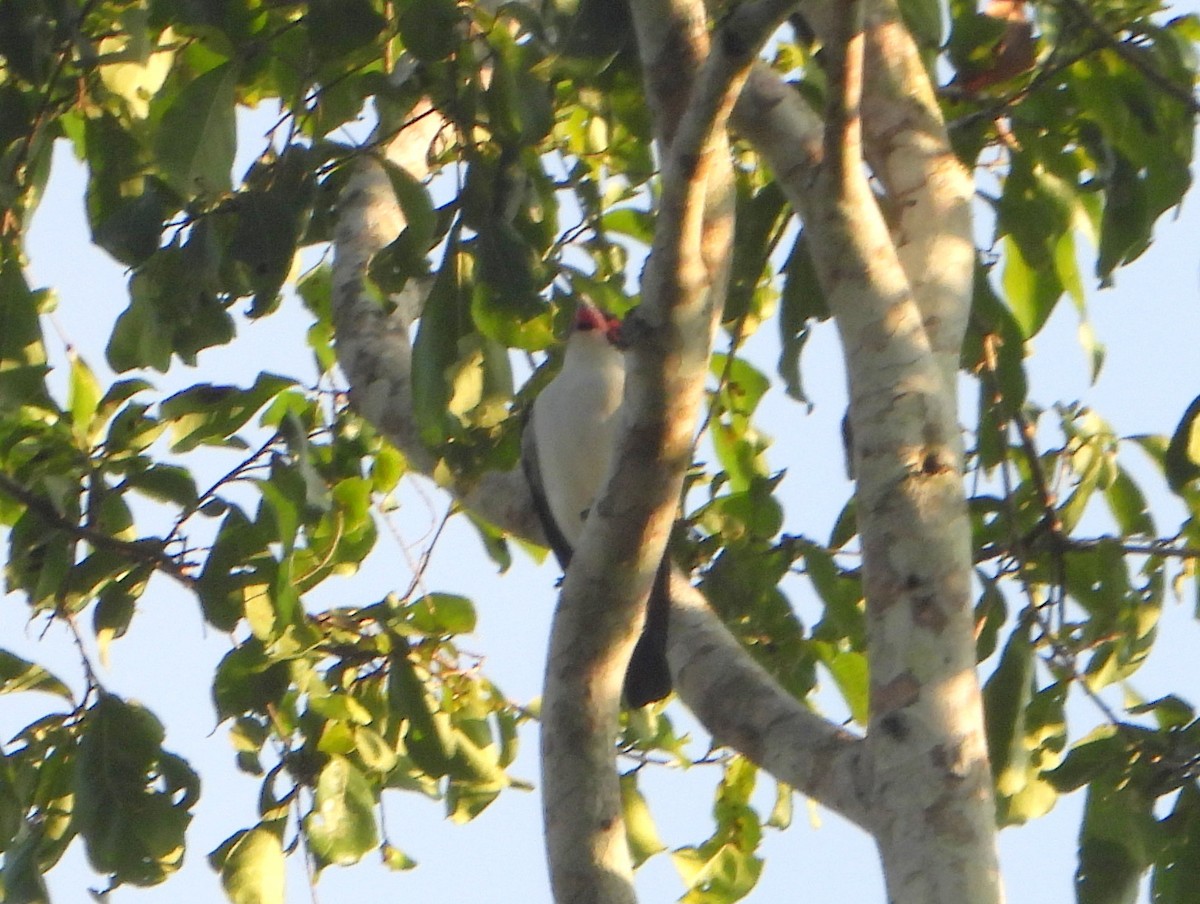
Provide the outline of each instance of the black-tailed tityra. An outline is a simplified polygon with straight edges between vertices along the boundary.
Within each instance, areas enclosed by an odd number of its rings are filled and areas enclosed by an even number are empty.
[[[565,573],[588,513],[607,475],[612,457],[626,371],[620,347],[620,323],[589,304],[580,304],[568,339],[561,369],[536,398],[524,433],[522,462],[545,535]],[[669,606],[667,590],[668,564],[661,566],[650,597],[645,626],[632,655],[625,677],[624,696],[629,706],[640,707],[669,695],[672,683],[666,659],[666,641]]]

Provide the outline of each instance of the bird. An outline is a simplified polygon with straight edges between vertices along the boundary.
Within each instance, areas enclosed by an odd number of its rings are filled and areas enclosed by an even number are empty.
[[[544,534],[564,573],[568,569],[573,551],[582,534],[587,515],[607,477],[613,457],[625,376],[620,320],[585,301],[576,307],[572,328],[567,336],[561,369],[534,400],[523,434],[522,464]],[[667,631],[669,616],[669,563],[664,556],[650,595],[645,623],[626,672],[623,693],[626,704],[636,709],[667,697],[673,688],[666,656]]]

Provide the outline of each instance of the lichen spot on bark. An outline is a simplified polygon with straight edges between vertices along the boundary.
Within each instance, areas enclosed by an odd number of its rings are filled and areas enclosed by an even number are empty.
[[[913,597],[911,604],[914,624],[935,634],[941,634],[949,622],[935,595],[929,594],[918,594]]]
[[[921,685],[911,672],[906,671],[884,684],[875,686],[873,694],[873,703],[875,711],[886,714],[908,707],[917,701]]]
[[[961,802],[954,793],[947,793],[940,796],[935,802],[925,809],[925,821],[933,828],[938,837],[943,840],[965,845],[973,842],[975,838],[974,828],[969,818],[963,811]]]
[[[968,777],[971,767],[970,759],[962,742],[936,745],[930,750],[930,758],[936,769],[949,779],[957,783]]]

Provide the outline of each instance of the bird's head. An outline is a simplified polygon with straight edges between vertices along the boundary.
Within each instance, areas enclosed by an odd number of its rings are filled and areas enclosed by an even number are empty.
[[[579,333],[593,335],[606,340],[608,344],[620,349],[624,347],[620,320],[614,315],[606,313],[597,307],[587,302],[581,302],[576,310],[572,328],[572,334]]]

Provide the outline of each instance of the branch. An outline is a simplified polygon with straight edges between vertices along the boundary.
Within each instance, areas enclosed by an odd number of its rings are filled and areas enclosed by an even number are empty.
[[[1054,0],[1058,5],[1065,8],[1080,19],[1099,39],[1103,44],[1111,49],[1131,66],[1139,71],[1146,79],[1182,105],[1194,115],[1200,115],[1200,104],[1190,89],[1171,80],[1141,55],[1136,47],[1116,37],[1109,28],[1094,15],[1087,5],[1079,0]]]
[[[871,832],[870,777],[862,739],[814,713],[784,690],[766,671],[753,661],[708,606],[701,593],[677,572],[672,579],[669,655],[678,694],[718,743],[732,747],[759,765],[779,781],[789,785]]]
[[[957,399],[957,376],[961,344],[966,331],[974,273],[975,248],[971,213],[974,185],[970,172],[959,162],[950,142],[934,89],[914,41],[902,19],[896,0],[875,0],[866,5],[865,81],[862,100],[865,158],[886,193],[886,204],[892,218],[891,229],[899,260],[908,279],[946,389],[952,400]]]
[[[645,604],[673,523],[701,406],[711,346],[727,288],[733,230],[734,193],[726,124],[737,95],[759,48],[786,13],[789,4],[774,1],[751,4],[744,15],[730,15],[709,47],[703,3],[683,0],[631,3],[662,159],[661,198],[654,243],[643,274],[643,303],[632,323],[621,431],[607,485],[594,506],[568,572],[552,626],[542,716],[543,794],[548,858],[555,901],[632,902],[634,898],[615,759],[621,679],[644,616]]]
[[[96,548],[114,552],[133,563],[149,566],[169,576],[190,589],[195,589],[196,579],[189,572],[189,565],[178,561],[163,550],[163,541],[156,538],[131,541],[123,540],[77,522],[59,512],[51,501],[41,496],[4,474],[0,473],[0,491],[14,499],[50,525]]]
[[[854,18],[858,3],[845,4],[828,26],[831,85],[825,165],[818,168],[811,196],[816,215],[805,222],[814,243],[814,262],[844,345],[850,389],[859,526],[863,544],[863,574],[867,606],[871,707],[866,746],[869,752],[874,833],[883,860],[890,901],[901,903],[998,902],[1001,898],[995,843],[994,808],[978,681],[969,594],[971,577],[970,531],[961,480],[961,448],[953,388],[944,371],[947,337],[932,329],[901,261],[904,236],[891,234],[865,173],[857,103],[860,84],[864,122],[878,63],[868,63],[863,83],[859,72],[868,40],[884,48],[891,26],[887,0],[860,0],[870,12]],[[916,191],[945,177],[936,156],[916,156],[904,174]],[[965,323],[969,308],[968,290],[946,295],[947,315]],[[948,272],[969,289],[974,250],[957,256],[966,272]],[[909,86],[915,95],[932,89],[922,72],[922,82]]]

